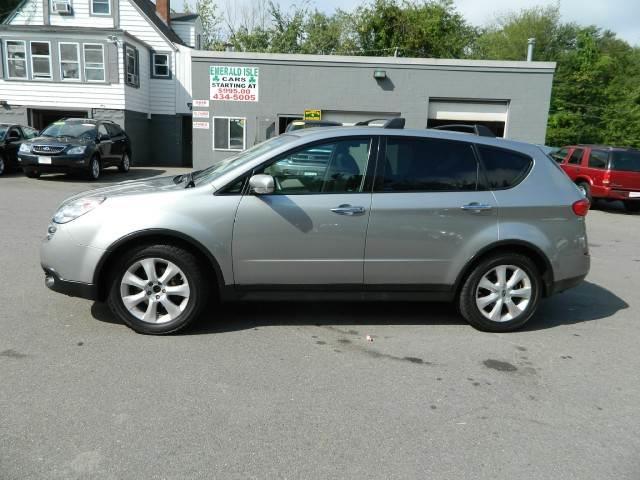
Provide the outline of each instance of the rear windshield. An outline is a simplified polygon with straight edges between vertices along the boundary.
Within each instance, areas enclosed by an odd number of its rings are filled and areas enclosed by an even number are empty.
[[[522,181],[528,173],[533,162],[531,158],[523,154],[512,151],[482,145],[478,145],[478,149],[481,155],[484,166],[489,188],[492,189],[505,189],[513,187]]]
[[[613,151],[611,158],[611,164],[610,169],[613,170],[629,171],[634,172],[640,172],[640,151]]]
[[[41,134],[42,136],[57,137],[63,136],[68,137],[85,137],[93,138],[95,137],[96,125],[92,123],[72,122],[55,122],[47,127]]]

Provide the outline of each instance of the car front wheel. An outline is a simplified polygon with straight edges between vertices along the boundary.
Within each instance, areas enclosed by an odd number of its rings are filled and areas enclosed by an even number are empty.
[[[94,181],[99,179],[101,172],[101,166],[100,161],[97,156],[93,156],[90,161],[89,166],[88,176],[90,180],[94,180]]]
[[[3,156],[1,154],[0,157],[0,176],[4,174],[6,169],[6,163]]]
[[[196,258],[189,252],[181,248],[169,245],[154,245],[136,249],[125,256],[115,270],[108,301],[113,314],[138,333],[159,335],[173,333],[186,327],[195,320],[204,307],[206,301],[204,291],[206,280],[199,267]]]
[[[492,332],[505,332],[514,330],[525,324],[535,314],[541,295],[542,281],[537,267],[528,257],[518,254],[507,253],[493,256],[483,261],[475,267],[464,283],[459,298],[459,309],[466,320],[473,326],[481,330]]]

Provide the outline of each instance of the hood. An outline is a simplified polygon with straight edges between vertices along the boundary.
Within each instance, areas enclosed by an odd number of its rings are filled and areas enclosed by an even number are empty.
[[[184,183],[175,184],[174,180],[175,176],[165,176],[136,180],[132,180],[123,182],[113,185],[91,190],[84,191],[66,199],[63,203],[63,205],[78,199],[86,197],[102,197],[131,196],[151,193],[156,192],[164,192],[172,190],[181,190],[185,188]]]
[[[81,146],[85,146],[96,142],[92,139],[87,137],[79,137],[79,138],[67,136],[52,137],[44,136],[40,136],[32,139],[27,140],[25,143],[32,145],[44,144],[49,145]]]

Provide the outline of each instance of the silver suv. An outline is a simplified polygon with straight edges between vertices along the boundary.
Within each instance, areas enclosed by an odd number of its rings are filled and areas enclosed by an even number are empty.
[[[503,333],[518,328],[531,318],[542,298],[578,284],[587,274],[590,263],[585,227],[588,202],[555,163],[534,145],[436,130],[405,130],[392,120],[382,127],[343,127],[302,130],[276,137],[204,170],[185,175],[127,182],[69,197],[56,212],[40,251],[47,286],[60,293],[108,302],[115,316],[139,333],[168,334],[186,327],[203,311],[209,300],[336,299],[456,301],[463,318],[479,329]]]

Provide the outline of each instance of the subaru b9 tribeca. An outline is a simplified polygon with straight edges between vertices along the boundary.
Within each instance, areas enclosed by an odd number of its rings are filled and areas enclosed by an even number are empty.
[[[139,333],[166,334],[183,329],[201,313],[209,300],[332,299],[456,301],[462,316],[476,328],[500,333],[518,328],[532,317],[542,298],[579,284],[591,266],[584,223],[589,204],[563,172],[536,146],[504,140],[433,130],[404,130],[392,121],[380,127],[343,127],[301,130],[271,139],[209,168],[189,174],[124,183],[83,193],[67,199],[55,213],[40,251],[46,285],[59,293],[107,302],[115,316]]]

